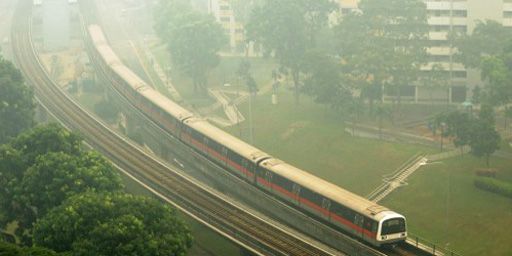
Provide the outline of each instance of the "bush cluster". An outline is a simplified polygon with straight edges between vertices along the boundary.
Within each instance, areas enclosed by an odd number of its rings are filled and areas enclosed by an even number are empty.
[[[478,188],[491,192],[502,195],[507,197],[512,198],[512,183],[506,182],[491,178],[485,177],[477,177],[474,182],[474,185]]]

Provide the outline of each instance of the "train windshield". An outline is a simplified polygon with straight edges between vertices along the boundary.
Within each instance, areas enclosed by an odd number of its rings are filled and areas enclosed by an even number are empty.
[[[392,218],[394,219],[390,219],[383,222],[382,226],[381,235],[385,235],[390,234],[405,232],[405,220],[402,218]]]

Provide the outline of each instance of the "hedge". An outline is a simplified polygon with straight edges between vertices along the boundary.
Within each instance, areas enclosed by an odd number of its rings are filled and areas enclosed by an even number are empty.
[[[506,182],[491,178],[485,177],[477,177],[474,182],[474,185],[478,188],[491,192],[499,194],[507,197],[512,198],[512,183]]]

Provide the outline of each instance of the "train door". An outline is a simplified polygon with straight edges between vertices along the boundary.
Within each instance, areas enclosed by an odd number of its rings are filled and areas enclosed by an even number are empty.
[[[265,174],[265,179],[268,183],[268,188],[271,192],[273,190],[272,188],[272,184],[273,180],[272,182],[273,177],[273,173],[272,173],[268,171]]]
[[[300,206],[300,193],[301,189],[300,185],[299,185],[295,183],[294,182],[292,189],[292,191],[294,195],[294,199],[298,206],[299,204]]]
[[[328,220],[330,220],[330,211],[331,201],[328,199],[327,198],[323,198],[322,201],[323,216]]]
[[[200,149],[207,155],[208,155],[208,151],[209,139],[205,136],[203,136],[203,147]]]
[[[249,171],[249,164],[248,160],[247,160],[243,158],[242,159],[241,161],[242,165],[242,174],[248,181],[250,178],[250,177],[248,173]]]
[[[249,171],[251,174],[249,175],[253,175],[250,178],[251,182],[255,184],[256,184],[257,172],[256,174],[257,165],[255,163],[251,162],[249,162]]]
[[[362,238],[363,238],[364,233],[363,230],[364,226],[363,228],[364,217],[361,215],[356,213],[354,219],[354,223],[357,227],[356,231],[355,233]]]
[[[228,158],[229,160],[228,153],[228,149],[226,147],[222,146],[221,151],[222,157],[223,157],[222,161],[226,167],[227,165],[228,167]]]

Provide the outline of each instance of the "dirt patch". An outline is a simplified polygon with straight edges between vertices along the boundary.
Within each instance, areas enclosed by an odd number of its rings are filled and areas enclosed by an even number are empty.
[[[285,132],[281,134],[280,138],[282,139],[280,140],[286,140],[290,138],[294,133],[308,125],[309,122],[305,121],[297,121],[299,122],[295,122],[290,125],[289,126]]]

